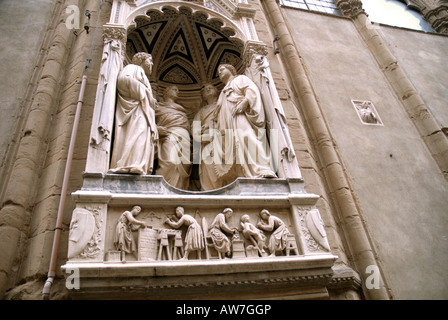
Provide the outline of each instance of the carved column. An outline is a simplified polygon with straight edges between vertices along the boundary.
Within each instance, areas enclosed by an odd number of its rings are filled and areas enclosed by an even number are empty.
[[[95,104],[91,130],[90,142],[86,167],[86,172],[99,172],[103,173],[108,170],[111,147],[111,137],[114,119],[114,114],[116,99],[116,85],[118,74],[122,68],[126,41],[126,29],[119,27],[109,26],[105,26],[103,35],[104,45],[102,60],[99,77]]]

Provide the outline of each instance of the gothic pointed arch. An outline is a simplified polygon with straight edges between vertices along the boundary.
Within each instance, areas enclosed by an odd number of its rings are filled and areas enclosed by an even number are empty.
[[[244,67],[243,58],[244,46],[247,38],[237,25],[224,15],[193,2],[175,1],[165,1],[146,4],[134,10],[126,19],[127,37],[125,60],[129,61],[136,52],[142,51],[150,53],[153,57],[154,65],[150,80],[158,90],[160,96],[165,88],[171,85],[178,85],[185,104],[191,104],[193,109],[199,107],[195,104],[200,100],[200,90],[205,84],[210,83],[217,86],[221,85],[216,71],[220,63],[232,63],[241,73]]]

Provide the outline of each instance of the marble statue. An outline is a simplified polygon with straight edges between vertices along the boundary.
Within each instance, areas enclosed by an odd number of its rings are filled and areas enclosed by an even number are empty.
[[[287,238],[290,233],[285,223],[279,218],[271,215],[267,209],[262,209],[260,215],[261,221],[256,225],[260,229],[268,232],[272,232],[268,242],[268,246],[271,256],[275,256],[276,252],[282,251],[286,248],[287,244]]]
[[[255,225],[250,222],[250,217],[246,214],[241,217],[241,221],[240,224],[242,228],[242,233],[245,238],[250,240],[252,244],[256,247],[258,251],[260,256],[264,256],[266,253],[265,249],[266,245],[265,246],[266,237],[263,232],[262,230],[258,229]]]
[[[141,206],[135,206],[129,211],[124,211],[118,220],[114,236],[114,244],[115,248],[121,252],[121,260],[125,263],[125,254],[128,253],[136,255],[137,251],[137,245],[132,233],[142,227],[150,227],[143,221],[138,220],[135,218],[141,211]]]
[[[226,234],[229,234],[238,236],[238,231],[236,228],[232,228],[227,224],[233,213],[233,211],[231,208],[227,208],[223,210],[223,212],[218,214],[215,218],[210,226],[209,225],[208,233],[212,240],[214,246],[217,251],[220,258],[231,255],[231,241]]]
[[[176,102],[178,98],[179,89],[175,86],[166,87],[164,94],[164,102],[159,102],[156,112],[156,121],[159,133],[158,156],[158,165],[156,171],[156,175],[162,175],[169,184],[180,189],[188,189],[189,185],[189,178],[191,173],[192,165],[190,157],[191,152],[190,149],[191,145],[190,140],[190,124],[187,116],[187,112],[185,108]]]
[[[220,153],[222,163],[215,163],[215,168],[222,185],[226,185],[239,177],[273,178],[277,177],[272,168],[270,152],[266,137],[266,119],[259,89],[251,79],[244,75],[237,75],[235,68],[230,65],[224,64],[219,66],[218,73],[221,80],[225,85],[219,96],[214,117],[217,127],[223,138],[222,146],[214,151]]]
[[[204,248],[204,237],[203,232],[201,227],[194,217],[190,215],[184,213],[184,207],[177,207],[175,211],[178,221],[175,221],[169,218],[164,222],[173,228],[178,229],[184,225],[188,226],[184,242],[185,242],[184,255],[180,260],[188,260],[191,251],[196,251],[197,253],[198,259],[201,259],[201,252]]]
[[[194,143],[199,145],[199,148],[194,148],[195,152],[197,152],[194,157],[199,165],[199,175],[201,187],[201,190],[208,190],[217,189],[223,185],[218,184],[219,180],[215,172],[214,159],[215,154],[214,149],[217,146],[213,143],[218,140],[214,139],[217,132],[214,128],[213,114],[214,114],[219,94],[218,88],[210,84],[206,84],[201,91],[205,104],[196,114],[193,121],[193,135]]]
[[[132,64],[127,65],[120,73],[117,80],[117,98],[115,128],[115,138],[111,161],[110,172],[115,173],[152,174],[154,159],[154,151],[155,143],[158,137],[155,121],[155,114],[154,110],[157,106],[157,102],[153,96],[151,87],[148,78],[152,71],[153,64],[151,55],[146,53],[136,53],[132,60]]]

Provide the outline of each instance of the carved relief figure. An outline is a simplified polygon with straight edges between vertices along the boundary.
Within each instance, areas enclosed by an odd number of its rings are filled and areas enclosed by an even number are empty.
[[[225,141],[222,144],[222,148],[215,150],[221,153],[222,162],[214,164],[223,186],[233,181],[238,177],[250,177],[273,178],[277,176],[271,168],[271,160],[269,148],[266,138],[266,123],[264,109],[259,90],[255,83],[245,75],[237,75],[235,68],[230,65],[223,64],[219,66],[218,73],[221,80],[225,85],[218,99],[215,117],[217,123],[217,127]]]
[[[158,166],[156,172],[157,175],[162,175],[169,184],[180,189],[188,189],[189,185],[189,178],[192,167],[190,156],[190,132],[189,134],[190,125],[185,108],[176,102],[178,98],[179,89],[175,86],[171,86],[166,88],[164,95],[164,102],[160,102],[156,112],[156,121],[160,138],[158,148]]]
[[[135,255],[137,252],[137,245],[133,236],[132,232],[137,230],[141,227],[147,227],[146,223],[135,218],[141,211],[141,206],[134,206],[131,211],[127,211],[123,212],[117,222],[116,229],[114,236],[114,244],[115,248],[121,252],[121,258],[124,263],[125,261],[125,253],[131,253]]]
[[[377,117],[376,116],[372,110],[371,111],[370,104],[367,102],[363,102],[358,109],[362,120],[367,123],[377,123],[378,121]]]
[[[242,233],[245,238],[249,239],[252,243],[257,249],[260,255],[260,256],[264,256],[266,253],[265,249],[266,245],[265,246],[266,237],[261,230],[255,227],[250,221],[250,217],[246,214],[241,217],[241,221],[240,223],[242,227]]]
[[[144,53],[136,53],[132,60],[132,64],[127,65],[119,74],[117,82],[117,101],[115,131],[115,141],[112,156],[110,173],[117,173],[151,174],[153,170],[154,154],[155,141],[159,138],[156,128],[154,108],[155,110],[157,102],[154,98],[148,78],[152,71],[152,58],[150,54]]]
[[[227,224],[233,213],[233,211],[231,208],[227,208],[223,210],[223,212],[218,214],[213,221],[209,228],[208,233],[212,240],[213,244],[215,248],[218,252],[220,258],[231,255],[231,242],[225,233],[238,236],[238,231],[236,228],[232,228]]]
[[[210,84],[206,84],[202,90],[202,96],[207,105],[201,108],[195,116],[193,123],[193,138],[200,147],[193,149],[199,153],[199,154],[193,156],[199,160],[194,163],[199,163],[199,176],[202,190],[209,190],[218,188],[221,186],[218,182],[218,178],[215,172],[215,168],[213,163],[215,154],[214,151],[215,146],[213,142],[217,141],[214,136],[216,132],[214,127],[213,116],[218,98],[219,94],[217,88]]]
[[[272,256],[275,256],[275,252],[282,251],[287,247],[287,238],[290,233],[285,223],[279,218],[271,215],[269,211],[264,209],[259,213],[262,221],[257,224],[257,227],[262,230],[267,231],[272,233],[269,239],[268,247]]]
[[[204,248],[204,237],[203,232],[201,227],[194,217],[190,215],[184,213],[184,207],[176,207],[176,217],[180,220],[174,221],[169,218],[164,222],[174,228],[178,229],[184,225],[188,226],[188,228],[185,237],[185,254],[181,260],[188,260],[189,255],[191,251],[197,251],[197,255],[200,260],[201,258],[201,252]]]
[[[375,111],[375,109],[371,101],[352,100],[353,105],[354,105],[357,112],[361,121],[365,124],[371,124],[382,125],[382,123]]]

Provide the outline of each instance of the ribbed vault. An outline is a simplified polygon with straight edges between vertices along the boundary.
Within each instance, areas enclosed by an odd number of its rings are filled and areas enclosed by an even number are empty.
[[[135,18],[135,26],[128,30],[128,35],[126,49],[126,59],[130,60],[134,53],[142,51],[150,53],[153,57],[154,65],[150,80],[155,86],[160,95],[168,85],[177,85],[180,90],[180,95],[185,104],[196,104],[200,96],[200,89],[208,82],[220,87],[221,84],[216,71],[220,63],[230,63],[240,70],[243,68],[241,55],[244,47],[243,41],[232,37],[237,33],[229,27],[224,27],[224,22],[218,19],[209,17],[206,13],[198,11],[193,12],[188,6],[175,7],[165,6],[160,9],[149,9],[146,13]]]

